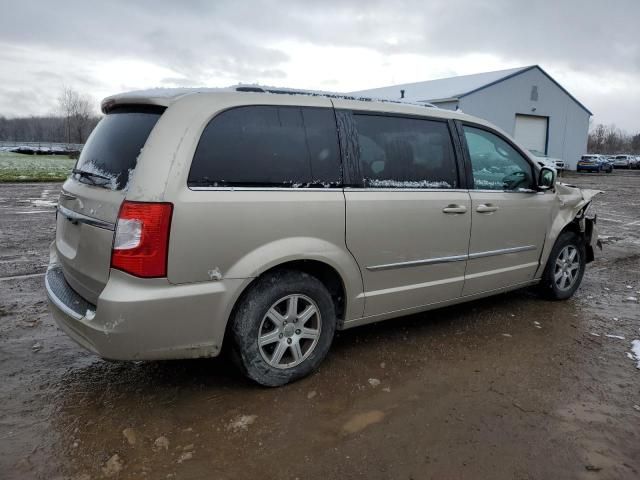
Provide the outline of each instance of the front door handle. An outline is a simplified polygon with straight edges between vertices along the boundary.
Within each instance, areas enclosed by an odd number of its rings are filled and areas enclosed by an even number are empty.
[[[448,214],[463,214],[467,212],[467,208],[465,206],[461,205],[453,204],[451,204],[444,208],[443,209],[443,213]]]
[[[499,207],[491,204],[480,204],[476,209],[477,212],[482,213],[492,213],[497,211]]]

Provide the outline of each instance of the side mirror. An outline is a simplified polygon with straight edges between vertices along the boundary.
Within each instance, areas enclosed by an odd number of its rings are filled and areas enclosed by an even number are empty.
[[[539,174],[538,181],[538,190],[545,191],[553,188],[555,184],[557,172],[553,169],[548,167],[542,167]]]

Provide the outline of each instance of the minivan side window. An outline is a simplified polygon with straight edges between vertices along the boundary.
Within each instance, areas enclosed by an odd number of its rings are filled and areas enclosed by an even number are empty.
[[[507,142],[498,136],[488,131],[464,125],[464,132],[470,157],[475,189],[485,190],[516,191],[520,189],[533,189],[534,185],[532,168],[529,162]]]
[[[365,187],[386,188],[421,188],[444,189],[458,188],[457,170],[451,136],[446,122],[391,116],[364,114],[355,113],[354,118],[358,134],[360,171]]]
[[[189,187],[213,187],[236,186],[259,187],[332,187],[341,185],[341,173],[337,129],[333,110],[329,108],[274,106],[244,106],[228,110],[214,117],[204,129],[193,159],[188,179]]]

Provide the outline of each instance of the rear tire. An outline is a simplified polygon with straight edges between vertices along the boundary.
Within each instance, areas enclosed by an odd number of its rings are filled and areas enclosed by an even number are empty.
[[[231,331],[233,343],[233,360],[247,377],[264,386],[274,387],[284,385],[308,375],[316,369],[328,353],[335,333],[336,319],[334,304],[330,294],[324,285],[316,278],[304,272],[289,270],[281,270],[259,278],[239,303],[232,318]]]
[[[585,271],[586,265],[586,250],[584,244],[576,233],[568,231],[561,234],[558,238],[551,252],[540,283],[539,288],[542,294],[547,298],[553,300],[565,300],[571,297],[579,287]]]

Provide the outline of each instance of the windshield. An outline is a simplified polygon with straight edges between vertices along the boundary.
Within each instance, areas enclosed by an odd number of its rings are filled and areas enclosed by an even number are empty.
[[[84,147],[72,175],[77,181],[113,190],[121,190],[126,188],[131,172],[135,169],[138,157],[151,131],[165,108],[137,106],[118,108],[106,115],[99,123],[91,134]]]

